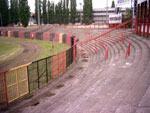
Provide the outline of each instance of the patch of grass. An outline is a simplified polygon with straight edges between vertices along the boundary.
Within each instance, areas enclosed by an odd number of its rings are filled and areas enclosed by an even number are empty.
[[[14,38],[10,37],[12,38],[6,37],[0,37],[1,38],[3,39],[16,40],[27,42],[30,42],[35,43],[41,47],[42,48],[40,53],[36,59],[35,60],[41,59],[55,54],[63,51],[69,48],[69,46],[64,44],[54,43],[54,48],[52,48],[52,42],[51,41],[37,40],[24,39],[26,38],[23,39],[19,38]]]
[[[33,42],[41,46],[42,48],[41,54],[39,55],[37,59],[39,59],[50,56],[65,50],[69,48],[70,47],[64,44],[54,43],[54,48],[52,48],[52,42],[48,41],[42,41],[36,40],[32,40]]]
[[[4,56],[8,56],[19,49],[20,46],[16,44],[12,43],[2,42],[0,40],[0,57]]]

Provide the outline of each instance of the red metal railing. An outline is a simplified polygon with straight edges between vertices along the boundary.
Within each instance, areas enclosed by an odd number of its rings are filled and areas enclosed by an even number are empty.
[[[95,37],[86,39],[86,40],[81,41],[76,44],[81,44],[86,43],[90,41],[95,40],[103,36],[105,36],[113,31],[116,31],[114,30],[118,29],[122,27],[126,27],[124,26],[130,23],[133,23],[131,22],[137,19],[134,19],[136,18],[132,19],[121,24],[113,28],[112,29],[105,32]]]
[[[0,75],[0,109],[8,105],[8,99],[7,92],[6,79],[6,73],[7,71],[3,72],[1,72]]]
[[[135,31],[136,29],[136,34],[143,36],[146,36],[148,39],[150,31],[149,28],[150,22],[150,18],[136,18],[136,27]]]

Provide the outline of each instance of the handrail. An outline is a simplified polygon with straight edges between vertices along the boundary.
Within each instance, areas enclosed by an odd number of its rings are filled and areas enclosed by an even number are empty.
[[[121,27],[122,26],[123,26],[133,21],[134,20],[136,20],[136,18],[132,18],[134,19],[131,19],[115,27],[110,30],[103,33],[93,38],[90,38],[77,43],[77,45],[88,42],[88,41],[95,40],[98,38],[103,36]]]

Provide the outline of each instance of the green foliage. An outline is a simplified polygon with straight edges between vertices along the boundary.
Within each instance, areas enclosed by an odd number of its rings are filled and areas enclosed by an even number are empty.
[[[124,22],[130,20],[132,17],[132,13],[133,15],[132,10],[131,8],[127,8],[125,12],[125,14],[123,14],[123,20],[122,21]],[[131,27],[131,23],[130,23],[126,26]]]
[[[47,20],[50,25],[51,23],[51,5],[49,0],[48,3],[48,15]]]
[[[12,43],[9,43],[0,41],[0,56],[8,56],[18,50],[20,46],[16,44]]]
[[[69,15],[71,15],[70,19],[73,24],[76,22],[77,13],[76,8],[76,0],[71,0],[71,6],[70,10],[71,14]]]
[[[66,11],[65,15],[66,13],[65,17],[65,21],[66,23],[64,24],[68,24],[69,22],[69,0],[66,0]]]
[[[14,13],[15,11],[14,16],[14,22],[16,25],[19,21],[19,11],[18,11],[19,9],[18,5],[19,7],[18,0],[14,0]]]
[[[19,17],[20,21],[25,28],[26,26],[27,28],[28,24],[30,17],[30,7],[28,5],[28,1],[26,0],[20,0],[19,3]]]
[[[130,20],[132,17],[132,13],[133,15],[132,10],[131,8],[127,8],[126,11],[127,16],[127,20]]]
[[[38,7],[37,2],[38,0],[35,0],[35,14],[36,22],[38,25]],[[39,8],[40,19],[40,23],[42,23],[42,19],[41,8],[41,4],[42,4],[41,0],[39,0]]]
[[[54,9],[55,11],[54,7],[54,3],[50,3],[50,1],[48,1],[48,22],[49,24],[53,24],[55,21],[55,12]]]
[[[9,17],[8,13],[9,13],[7,1],[8,2],[7,0],[0,0],[0,25],[3,26],[7,26],[9,21]]]
[[[18,4],[19,6],[18,1],[19,0],[10,0],[10,11],[9,15],[10,19],[10,24],[17,24],[19,21],[19,10],[18,12],[19,9]]]
[[[115,4],[114,0],[112,2],[111,8],[115,8]]]
[[[15,12],[14,11],[14,2],[13,1],[15,0],[10,0],[10,24],[13,24],[14,22],[14,16],[13,16]]]
[[[40,46],[42,49],[40,52],[38,57],[36,58],[37,60],[42,58],[50,56],[63,51],[69,48],[69,46],[65,44],[61,44],[57,43],[54,42],[54,47],[52,50],[52,42],[51,41],[37,40],[24,39],[8,37],[0,37],[2,39],[17,40],[17,41],[28,42],[34,43]],[[5,50],[4,53],[6,51],[6,47],[8,48],[6,45],[5,48],[5,49],[2,48],[1,47],[4,47],[4,46],[0,46],[0,48],[0,50]],[[9,48],[9,50],[13,49],[9,47]],[[16,50],[15,48],[14,52]],[[18,46],[17,49],[19,48]],[[2,52],[0,51],[0,53]]]
[[[62,6],[62,1],[60,2],[57,4],[56,3],[55,9],[55,13],[56,23],[62,24],[62,19],[63,21],[62,17],[63,19],[62,14],[63,13]]]
[[[47,24],[47,0],[43,0],[43,23],[46,24]]]
[[[84,0],[83,11],[83,23],[87,24],[91,24],[93,19],[93,11],[92,0]]]

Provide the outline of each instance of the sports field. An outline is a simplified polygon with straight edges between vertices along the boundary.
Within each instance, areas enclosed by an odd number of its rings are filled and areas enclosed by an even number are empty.
[[[18,38],[0,37],[0,71],[3,71],[9,68],[11,68],[17,66],[34,61],[40,59],[47,57],[60,52],[70,47],[64,44],[54,43],[54,48],[52,48],[52,42],[48,41],[40,40],[20,39]]]

